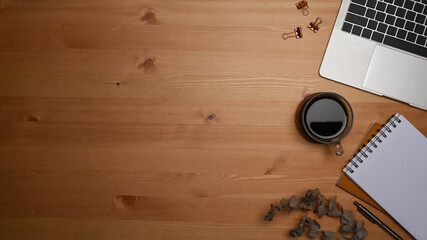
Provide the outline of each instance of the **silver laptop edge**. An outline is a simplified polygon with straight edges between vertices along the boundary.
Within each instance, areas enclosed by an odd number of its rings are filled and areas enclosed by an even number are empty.
[[[399,52],[404,52],[400,50],[385,46],[382,44],[356,36],[341,30],[351,0],[343,0],[335,22],[333,30],[329,40],[327,49],[324,56],[319,72],[321,76],[329,79],[338,82],[379,95],[389,97],[409,104],[415,107],[427,110],[427,104],[424,103],[427,101],[427,93],[414,93],[417,94],[424,94],[426,95],[425,99],[423,98],[421,103],[412,102],[395,95],[390,96],[389,94],[381,92],[381,88],[377,91],[363,86],[364,84],[365,79],[374,52],[377,46],[383,46]],[[426,58],[423,58],[409,53],[405,53],[420,59],[427,60]],[[427,87],[427,77],[424,85]],[[427,61],[425,67],[427,70]]]

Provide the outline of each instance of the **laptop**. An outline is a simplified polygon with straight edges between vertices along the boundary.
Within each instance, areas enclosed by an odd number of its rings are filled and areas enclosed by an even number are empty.
[[[427,0],[343,0],[319,71],[321,76],[345,84],[373,93],[395,99],[409,104],[420,109],[427,110]]]

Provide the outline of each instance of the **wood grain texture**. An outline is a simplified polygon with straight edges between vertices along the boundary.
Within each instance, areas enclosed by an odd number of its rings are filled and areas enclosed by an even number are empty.
[[[427,112],[406,105],[321,78],[318,71],[340,4],[338,0],[310,1],[310,14],[306,17],[297,11],[292,1],[237,0],[233,1],[182,0],[139,0],[107,1],[0,0],[0,239],[164,239],[289,239],[288,230],[295,228],[304,213],[280,214],[274,222],[268,223],[262,221],[270,203],[295,194],[302,195],[307,189],[318,187],[328,197],[336,196],[345,209],[355,210],[352,204],[355,198],[334,186],[341,170],[371,122],[382,122],[392,114],[398,112],[406,116],[423,134],[427,136]],[[353,106],[355,121],[352,132],[343,142],[346,152],[344,157],[335,157],[326,146],[309,143],[298,134],[294,122],[296,107],[306,95],[320,91],[332,91],[344,95]],[[298,26],[304,27],[318,16],[323,18],[320,31],[315,34],[304,28],[304,38],[284,41],[280,35]],[[375,225],[366,222],[370,239],[389,239],[388,235]],[[373,210],[388,225],[406,239],[410,236],[388,216]],[[337,219],[323,218],[319,220],[323,230],[337,231],[340,224]],[[364,219],[357,212],[356,219]]]

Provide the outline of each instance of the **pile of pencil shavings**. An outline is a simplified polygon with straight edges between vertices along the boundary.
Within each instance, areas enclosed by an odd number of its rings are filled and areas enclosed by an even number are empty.
[[[295,196],[291,196],[289,200],[284,198],[280,202],[277,206],[273,204],[270,205],[270,209],[264,218],[265,221],[271,222],[277,211],[287,210],[289,215],[293,210],[300,209],[304,211],[313,211],[318,215],[319,219],[325,214],[331,217],[340,218],[341,225],[340,230],[340,234],[353,234],[352,237],[341,236],[339,240],[361,240],[367,237],[368,233],[364,226],[364,221],[362,220],[357,222],[353,212],[349,210],[343,210],[342,206],[336,201],[337,197],[335,195],[332,200],[328,200],[317,188],[313,190],[308,190],[304,197]],[[308,235],[311,238],[317,238],[320,231],[322,235],[321,240],[336,240],[337,233],[328,231],[322,231],[319,223],[310,217],[304,216],[297,228],[289,232],[290,236],[295,237],[300,237],[304,234],[306,226],[309,228]]]

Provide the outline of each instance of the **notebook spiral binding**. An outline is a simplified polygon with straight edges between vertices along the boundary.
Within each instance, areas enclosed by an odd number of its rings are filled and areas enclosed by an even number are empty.
[[[379,130],[377,135],[372,135],[372,139],[369,140],[367,145],[362,145],[363,147],[359,152],[361,156],[358,154],[353,155],[353,158],[349,160],[349,163],[354,166],[355,168],[359,168],[359,164],[363,163],[363,161],[362,157],[364,158],[368,158],[369,154],[374,152],[375,148],[378,148],[380,144],[384,141],[385,138],[387,138],[387,135],[392,133],[393,131],[392,129],[397,127],[397,124],[401,123],[401,121],[398,116],[392,115],[391,119],[388,120],[387,123],[382,125],[383,129]],[[349,166],[350,164],[345,166],[345,167],[350,173],[354,173],[354,172],[353,168]]]

